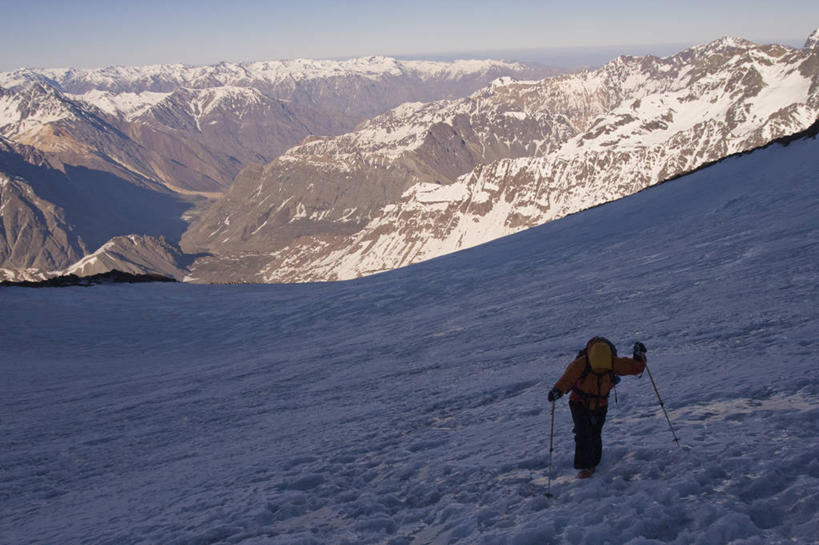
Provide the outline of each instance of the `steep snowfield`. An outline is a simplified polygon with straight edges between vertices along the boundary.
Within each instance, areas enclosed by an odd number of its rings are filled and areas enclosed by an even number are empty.
[[[4,543],[324,544],[328,543],[639,544],[766,544],[819,542],[819,376],[816,372],[819,262],[819,156],[815,139],[755,152],[624,199],[474,249],[396,271],[345,283],[269,286],[142,285],[38,290],[0,289],[3,394],[0,398],[0,534]],[[546,498],[549,409],[545,394],[578,348],[592,335],[610,336],[624,353],[635,338],[647,342],[651,368],[683,446],[675,446],[647,377],[626,377],[608,416],[603,464],[592,480],[574,480],[570,418],[564,399],[558,403],[552,499]]]

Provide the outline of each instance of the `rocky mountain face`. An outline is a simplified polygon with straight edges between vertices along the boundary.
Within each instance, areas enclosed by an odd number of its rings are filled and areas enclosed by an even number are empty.
[[[194,222],[182,239],[182,249],[212,254],[193,263],[190,281],[286,282],[346,279],[399,267],[465,248],[625,196],[734,153],[745,151],[812,126],[819,114],[819,58],[815,33],[801,50],[726,38],[667,57],[620,57],[598,70],[526,82],[502,79],[464,99],[406,104],[361,124],[355,131],[335,137],[309,140],[262,167],[255,165],[243,170],[228,193]]]
[[[459,61],[451,63],[403,62],[382,57],[343,61],[301,61],[229,64],[200,67],[175,66],[117,67],[95,70],[22,70],[0,74],[0,172],[8,182],[2,192],[16,203],[14,213],[4,211],[3,220],[7,242],[0,265],[9,276],[63,268],[117,235],[140,234],[178,241],[185,226],[182,215],[204,198],[221,196],[241,169],[250,163],[267,163],[308,136],[340,134],[353,129],[356,124],[407,100],[429,100],[468,94],[500,76],[542,77],[550,70],[499,61]],[[24,222],[16,209],[23,204],[12,192],[28,195],[62,220],[48,222],[49,214],[29,214]],[[36,230],[52,234],[50,246],[19,232],[39,221]]]
[[[53,165],[69,165],[107,172],[135,185],[158,190],[162,189],[162,183],[151,170],[140,145],[129,138],[122,131],[116,120],[99,110],[71,99],[55,88],[41,82],[33,82],[15,90],[0,89],[0,136],[12,145],[23,146],[35,150]]]
[[[0,268],[0,281],[6,280],[13,281],[45,278],[45,274],[49,271],[57,270],[62,264],[72,262],[82,257],[86,250],[82,241],[71,235],[72,228],[66,221],[63,211],[51,203],[37,196],[25,180],[0,174],[0,256],[0,260],[5,266]],[[30,251],[34,246],[40,250],[36,254]]]
[[[0,276],[9,280],[39,279],[56,273],[102,245],[112,237],[126,233],[140,233],[152,236],[180,237],[187,225],[182,216],[191,206],[190,199],[139,178],[130,178],[124,169],[97,156],[83,160],[86,164],[71,165],[69,154],[44,152],[33,147],[12,142],[0,137],[0,179],[4,180],[0,193],[3,204],[0,215],[3,231],[0,240]]]
[[[205,213],[184,236],[183,243],[188,250],[212,249],[212,241],[231,237],[229,241],[267,252],[271,243],[288,244],[294,237],[351,234],[359,230],[388,204],[396,202],[407,189],[418,183],[448,185],[479,164],[505,157],[524,157],[546,149],[576,133],[568,118],[543,109],[526,118],[513,103],[527,99],[511,87],[495,85],[465,99],[453,102],[409,103],[364,123],[354,132],[334,138],[316,138],[292,149],[265,167],[251,166],[242,172],[225,198]]]

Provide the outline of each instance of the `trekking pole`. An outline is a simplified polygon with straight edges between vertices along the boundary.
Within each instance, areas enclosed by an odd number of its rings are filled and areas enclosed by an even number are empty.
[[[664,404],[650,370],[646,363],[645,369],[648,373],[651,382],[658,399],[660,405],[664,413],[666,419],[675,441],[680,447],[679,438],[678,438],[672,425]]]
[[[550,444],[549,445],[549,462],[548,481],[546,497],[553,497],[550,491],[551,486],[552,474],[552,454],[554,449],[553,446],[554,428],[555,406],[556,401],[552,401],[551,414]]]

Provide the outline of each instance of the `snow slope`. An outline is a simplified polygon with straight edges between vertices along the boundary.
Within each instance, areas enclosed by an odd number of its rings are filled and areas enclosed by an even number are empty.
[[[324,544],[328,543],[639,544],[819,544],[819,376],[815,371],[819,245],[819,155],[815,138],[760,150],[600,207],[472,249],[393,272],[343,283],[266,286],[138,285],[34,290],[17,288],[0,289],[0,373],[4,392],[0,399],[0,540],[4,543]],[[558,403],[552,499],[546,498],[549,411],[545,395],[577,349],[593,334],[607,335],[625,352],[635,338],[648,344],[650,365],[683,446],[675,446],[647,378],[626,377],[604,431],[605,453],[599,472],[586,482],[573,479],[571,422],[564,399]]]

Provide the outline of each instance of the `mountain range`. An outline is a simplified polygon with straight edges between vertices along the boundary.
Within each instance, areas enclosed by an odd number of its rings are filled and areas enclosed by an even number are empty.
[[[621,57],[596,70],[533,81],[499,80],[464,99],[405,104],[360,125],[356,131],[332,138],[316,139],[291,149],[265,167],[249,166],[240,173],[227,195],[194,221],[182,239],[183,249],[212,254],[192,264],[190,280],[211,281],[227,276],[236,281],[293,282],[347,279],[401,267],[492,240],[627,195],[733,154],[754,148],[811,126],[819,114],[819,58],[815,32],[802,49],[725,38],[666,57]]]
[[[102,246],[112,237],[134,234],[165,237],[176,244],[188,223],[184,213],[222,195],[243,166],[254,162],[266,163],[310,135],[334,135],[353,130],[356,124],[409,100],[426,100],[464,96],[502,76],[539,77],[554,73],[554,69],[497,61],[422,62],[372,57],[345,61],[296,61],[231,64],[197,67],[170,65],[79,70],[21,70],[0,74],[0,179],[4,180],[2,200],[18,202],[21,187],[36,197],[4,214],[0,236],[0,266],[6,278],[37,277],[65,267]],[[56,213],[63,218],[63,226],[43,220]],[[46,201],[54,210],[39,205]]]
[[[118,262],[149,263],[143,272],[174,271],[174,275],[194,282],[295,282],[349,279],[400,267],[480,244],[621,197],[813,125],[819,114],[819,39],[816,31],[800,49],[727,37],[665,57],[619,57],[599,69],[551,76],[523,64],[471,61],[432,63],[373,58],[342,62],[312,61],[76,70],[19,71],[0,75],[0,174],[3,203],[14,203],[14,220],[4,211],[0,247],[0,265],[10,279],[46,273],[85,258],[82,267],[97,272]],[[148,235],[117,245],[116,258],[106,252],[108,240],[122,235]],[[127,259],[128,252],[152,256],[149,260]],[[180,250],[155,251],[178,242]],[[161,267],[154,258],[160,254],[169,260]]]

